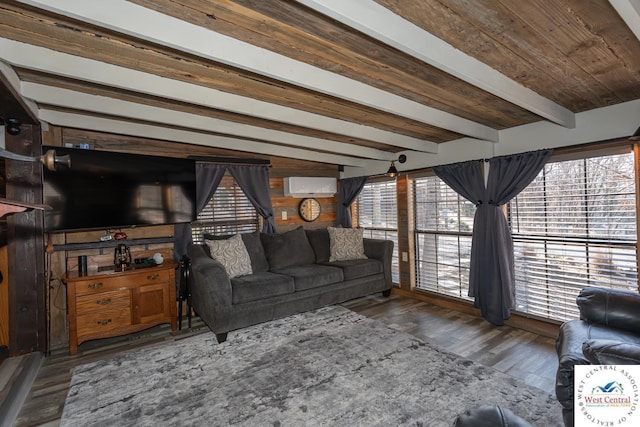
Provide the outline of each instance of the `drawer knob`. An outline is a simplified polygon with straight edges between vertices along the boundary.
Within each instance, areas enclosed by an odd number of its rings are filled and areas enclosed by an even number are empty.
[[[107,325],[112,322],[112,319],[103,319],[105,320],[101,320],[97,321],[97,324],[103,326]]]
[[[159,275],[157,274],[151,274],[153,275],[148,275],[147,278],[149,280],[155,280],[159,278]]]
[[[107,305],[111,303],[112,301],[112,299],[110,298],[105,298],[103,299],[97,300],[96,303],[100,305]]]
[[[98,289],[102,287],[104,285],[100,282],[96,282],[98,283],[93,283],[88,285],[88,288],[91,289]]]

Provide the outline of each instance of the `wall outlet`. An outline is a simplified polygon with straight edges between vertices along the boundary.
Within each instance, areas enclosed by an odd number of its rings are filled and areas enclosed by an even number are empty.
[[[288,219],[287,211],[283,210],[282,212],[281,210],[281,218],[284,222],[285,221]]]
[[[402,261],[404,262],[408,262],[408,252],[402,252]]]

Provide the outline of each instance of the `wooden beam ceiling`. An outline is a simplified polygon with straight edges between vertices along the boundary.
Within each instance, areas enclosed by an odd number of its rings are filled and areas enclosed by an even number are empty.
[[[337,20],[420,60],[485,91],[521,107],[535,114],[567,127],[575,127],[575,117],[571,111],[540,95],[476,59],[455,48],[448,43],[427,32],[416,25],[406,23],[405,19],[380,5],[366,1],[354,0],[347,2],[336,0],[297,0],[301,3]]]
[[[499,143],[501,132],[540,121],[570,129],[575,125],[575,114],[640,99],[640,42],[633,32],[638,12],[631,0],[532,0],[524,3],[507,0],[418,0],[409,2],[397,0],[113,0],[98,3],[78,0],[0,0],[0,56],[5,72],[17,78],[17,89],[24,98],[31,100],[40,119],[61,120],[52,124],[85,128],[128,123],[120,131],[140,132],[150,126],[178,131],[182,138],[197,141],[211,134],[217,146],[255,148],[265,152],[269,146],[298,158],[346,165],[361,164],[363,160],[388,161],[402,151],[438,155],[440,145],[466,138]],[[636,12],[624,14],[627,25],[613,6]]]

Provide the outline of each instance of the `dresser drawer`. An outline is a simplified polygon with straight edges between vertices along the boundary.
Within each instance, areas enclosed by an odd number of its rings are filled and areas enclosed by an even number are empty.
[[[109,276],[107,275],[75,281],[76,295],[83,295],[99,293],[127,287],[132,287],[150,284],[168,282],[170,277],[170,272],[167,270],[148,269],[126,274]]]
[[[132,324],[131,317],[131,312],[130,308],[124,308],[122,309],[98,312],[84,315],[77,317],[77,335],[79,339],[85,336],[100,334],[116,329],[129,326]]]
[[[131,292],[127,289],[111,291],[79,296],[76,300],[76,312],[78,316],[90,314],[100,311],[105,311],[121,309],[125,308],[129,309],[131,305]]]
[[[178,266],[177,262],[169,261],[159,266],[136,268],[123,271],[103,270],[90,276],[79,276],[75,274],[68,274],[62,279],[67,287],[68,320],[69,324],[69,351],[72,356],[77,353],[78,345],[89,340],[106,338],[136,332],[155,325],[170,323],[172,330],[177,330],[175,271]]]

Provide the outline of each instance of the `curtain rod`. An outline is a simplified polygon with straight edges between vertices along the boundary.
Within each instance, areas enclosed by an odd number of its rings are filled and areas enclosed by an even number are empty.
[[[200,162],[214,163],[231,164],[261,165],[270,165],[270,160],[264,159],[240,158],[211,157],[201,156],[189,156],[186,158]]]

